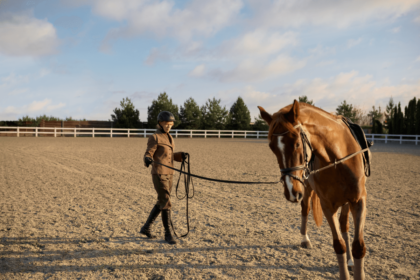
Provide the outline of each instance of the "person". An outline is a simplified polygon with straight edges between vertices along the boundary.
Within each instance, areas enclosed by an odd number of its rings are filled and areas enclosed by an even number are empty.
[[[152,225],[161,212],[162,220],[165,232],[165,241],[171,244],[176,244],[176,241],[173,236],[170,229],[171,223],[171,202],[170,198],[173,182],[173,175],[176,171],[155,163],[161,163],[173,167],[173,160],[181,162],[185,159],[187,154],[183,152],[174,153],[175,145],[173,138],[169,133],[175,121],[174,115],[170,112],[166,111],[161,111],[158,116],[158,123],[156,132],[149,137],[146,151],[144,155],[144,163],[147,168],[152,163],[152,169],[151,171],[153,184],[157,194],[157,201],[150,214],[146,222],[139,232],[144,235],[145,235],[149,238],[156,238],[151,231]]]

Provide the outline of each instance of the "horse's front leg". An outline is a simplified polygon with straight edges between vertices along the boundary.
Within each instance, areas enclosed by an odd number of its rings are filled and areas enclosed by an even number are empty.
[[[347,264],[346,249],[346,245],[344,239],[343,239],[339,229],[339,222],[337,216],[337,209],[328,203],[324,202],[321,199],[321,204],[323,212],[330,226],[332,232],[333,238],[333,247],[336,253],[337,258],[339,266],[340,280],[348,280],[350,276],[348,271]]]
[[[365,279],[364,266],[364,257],[366,253],[366,248],[363,236],[363,233],[366,215],[366,194],[361,198],[360,198],[358,202],[352,203],[350,204],[350,208],[352,212],[355,228],[355,232],[353,244],[352,248],[352,252],[354,257],[354,280],[361,280]]]
[[[348,203],[344,205],[343,204],[341,211],[340,217],[339,219],[341,231],[343,237],[345,241],[346,247],[348,266],[351,267],[354,265],[353,259],[350,248],[351,248],[350,244],[349,227],[349,218],[350,208]]]
[[[302,236],[301,247],[309,249],[312,248],[312,245],[309,238],[307,234],[307,227],[308,217],[310,210],[311,194],[312,196],[313,190],[308,187],[306,187],[303,199],[301,202],[302,214],[301,227],[300,231]]]

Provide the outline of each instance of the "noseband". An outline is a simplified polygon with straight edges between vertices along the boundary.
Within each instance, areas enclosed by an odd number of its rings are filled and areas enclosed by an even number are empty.
[[[304,164],[297,166],[288,168],[280,169],[281,175],[281,182],[284,183],[284,179],[283,179],[286,175],[296,180],[300,181],[303,185],[305,188],[306,186],[303,180],[307,180],[309,177],[313,168],[313,164],[314,155],[312,147],[305,133],[302,128],[301,124],[300,123],[297,125],[293,127],[296,128],[300,127],[300,134],[303,146]],[[303,174],[302,178],[298,177],[291,172],[298,171],[303,169]],[[311,159],[309,159],[309,157],[307,153],[307,148],[306,150],[307,144],[311,151]],[[279,134],[271,134],[274,136],[282,136],[290,132],[291,131],[286,131],[286,132]]]

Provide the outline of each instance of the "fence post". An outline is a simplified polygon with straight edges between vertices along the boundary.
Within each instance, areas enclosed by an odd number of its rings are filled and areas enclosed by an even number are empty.
[[[38,128],[36,126],[35,131],[35,136],[38,137]]]
[[[207,131],[205,129],[205,139],[207,135]]]
[[[234,138],[234,131],[232,129],[232,138]]]
[[[178,138],[178,130],[176,130],[175,133],[176,138]]]
[[[146,138],[146,129],[144,129],[144,138]]]
[[[190,138],[193,138],[192,131],[191,129],[190,132]]]
[[[19,127],[17,127],[17,137],[19,137]]]
[[[56,139],[56,127],[54,127],[54,136]]]
[[[245,140],[247,137],[247,131],[245,131]]]
[[[387,136],[389,135],[385,135],[385,143],[387,143]]]
[[[95,128],[92,128],[92,138],[96,137],[95,136]]]
[[[400,144],[402,144],[402,135],[400,135]]]
[[[220,138],[220,129],[218,132],[218,138]]]
[[[418,136],[416,136],[416,145],[418,145]]]
[[[257,131],[257,139],[259,139],[259,131]]]
[[[76,137],[76,128],[74,128],[74,137]]]
[[[130,129],[128,129],[128,138],[130,138]]]
[[[110,138],[112,138],[112,134],[113,130],[111,127],[110,132]]]

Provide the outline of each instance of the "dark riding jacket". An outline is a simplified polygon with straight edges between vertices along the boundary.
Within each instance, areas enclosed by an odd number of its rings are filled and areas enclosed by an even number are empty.
[[[175,146],[174,141],[171,135],[158,129],[154,134],[150,136],[148,140],[147,147],[144,157],[148,157],[152,158],[156,162],[157,162],[173,167],[173,161],[182,162],[182,152],[173,153]],[[158,164],[153,163],[152,166],[151,174],[174,174],[175,171]]]

